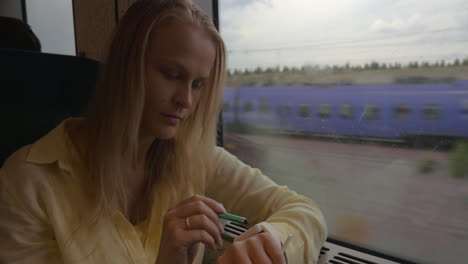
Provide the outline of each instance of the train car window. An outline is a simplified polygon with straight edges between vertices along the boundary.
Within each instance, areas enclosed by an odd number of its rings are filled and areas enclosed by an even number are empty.
[[[253,104],[249,102],[245,102],[243,105],[243,112],[248,113],[248,112],[252,112],[253,110]]]
[[[431,105],[425,105],[423,108],[422,112],[422,116],[424,120],[438,120],[440,119],[440,115],[441,109],[439,105],[429,104]]]
[[[25,10],[27,22],[36,36],[38,37],[41,44],[41,52],[68,55],[76,55],[75,34],[75,30],[73,8],[72,0],[46,0],[40,1],[30,0],[22,1]],[[52,7],[54,11],[50,12]]]
[[[395,263],[457,263],[468,258],[468,229],[466,224],[468,217],[468,83],[468,4],[466,0],[394,1],[350,0],[346,1],[274,0],[218,0],[220,31],[226,44],[227,58],[226,94],[232,109],[242,109],[243,101],[253,102],[255,114],[237,113],[223,117],[225,148],[250,166],[260,169],[276,182],[310,198],[319,205],[327,221],[329,237],[395,257]],[[275,114],[262,114],[259,108],[272,110]],[[291,104],[291,116],[281,116],[289,112],[287,104]],[[233,94],[239,98],[239,106],[232,99]]]
[[[259,107],[258,109],[260,113],[269,113],[270,111],[270,106],[271,108],[270,104],[267,99],[263,98],[262,97],[259,101]]]
[[[340,117],[344,119],[352,119],[353,117],[353,105],[349,104],[342,104],[340,107]]]
[[[278,105],[277,109],[278,115],[283,117],[284,116],[290,116],[291,114],[291,105],[289,104],[282,104]]]
[[[462,108],[462,113],[466,115],[468,114],[468,99],[466,99],[463,101]]]
[[[230,110],[230,104],[228,102],[224,102],[223,105],[223,109],[222,107],[223,111],[224,112],[229,112]]]
[[[330,104],[319,104],[318,115],[321,118],[329,118],[331,114],[331,109]]]
[[[310,112],[311,106],[308,104],[301,104],[299,105],[299,109],[298,113],[299,117],[306,118],[310,116]]]
[[[410,118],[410,107],[407,105],[405,104],[395,105],[393,115],[394,119],[402,120],[406,120]]]
[[[375,104],[366,104],[364,108],[363,119],[370,120],[378,120],[380,117],[380,110],[379,105]]]

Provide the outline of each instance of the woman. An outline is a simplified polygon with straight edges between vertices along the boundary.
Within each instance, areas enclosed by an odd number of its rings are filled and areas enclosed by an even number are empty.
[[[1,170],[0,183],[2,189],[0,203],[0,263],[201,263],[205,245],[213,249],[222,245],[220,233],[223,229],[216,215],[227,211],[245,216],[252,222],[261,224],[264,231],[235,243],[218,259],[219,263],[312,263],[317,260],[320,247],[326,236],[326,226],[321,212],[312,201],[274,183],[255,169],[250,168],[222,149],[215,147],[217,117],[222,96],[223,75],[225,70],[225,50],[223,42],[207,15],[188,0],[143,0],[134,4],[120,22],[99,82],[85,118],[66,120],[47,135],[33,144],[22,148],[8,159]],[[281,247],[289,235],[293,235],[292,244],[283,255]]]

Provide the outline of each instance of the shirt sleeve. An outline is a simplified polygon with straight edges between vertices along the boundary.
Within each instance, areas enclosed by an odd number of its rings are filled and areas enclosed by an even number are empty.
[[[61,259],[59,250],[51,228],[37,218],[31,210],[28,210],[24,200],[32,199],[34,195],[22,195],[25,193],[16,191],[11,186],[11,181],[6,180],[7,176],[5,170],[0,168],[0,263],[19,264],[33,263],[40,264],[56,264],[63,263]],[[8,180],[16,180],[11,178]]]
[[[290,190],[285,186],[279,186],[259,171],[245,164],[223,149],[217,146],[215,157],[215,169],[213,175],[207,179],[207,196],[212,198],[222,203],[228,212],[247,217],[250,223],[259,223],[266,220],[274,229],[283,244],[291,233],[294,237],[286,251],[286,256],[289,264],[304,263],[317,263],[320,250],[327,236],[327,228],[324,217],[317,205],[309,199]]]

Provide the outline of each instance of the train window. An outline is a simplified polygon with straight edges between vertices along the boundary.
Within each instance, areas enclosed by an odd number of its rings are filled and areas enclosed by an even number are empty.
[[[260,113],[269,113],[270,111],[270,104],[267,99],[263,98],[260,98],[259,103],[259,107],[258,109]]]
[[[380,109],[378,105],[376,104],[366,104],[364,108],[363,119],[370,120],[378,120],[380,117]]]
[[[397,105],[394,107],[394,111],[393,113],[394,119],[402,120],[406,120],[409,119],[410,115],[410,108],[408,105],[404,104],[399,104],[401,105]]]
[[[303,118],[306,118],[310,116],[310,108],[311,108],[309,104],[300,104],[299,107],[298,115]]]
[[[27,22],[31,27],[32,31],[37,35],[41,44],[42,52],[69,55],[76,55],[75,34],[73,4],[73,0],[45,0],[43,1],[27,0],[23,1],[25,11],[27,18]],[[55,12],[50,12],[52,6],[54,11]]]
[[[340,107],[340,117],[344,119],[352,119],[353,117],[353,105],[349,104],[342,104]]]
[[[247,113],[253,111],[253,104],[249,102],[245,102],[243,105],[243,112]]]
[[[278,115],[281,116],[290,116],[291,114],[291,105],[289,104],[279,104],[277,108]]]
[[[466,99],[463,101],[462,108],[462,113],[464,114],[468,114],[468,99]]]
[[[440,118],[440,114],[441,110],[439,105],[432,104],[428,104],[423,107],[422,114],[424,120],[439,120]]]
[[[468,230],[465,223],[468,216],[468,166],[468,144],[464,143],[468,136],[468,60],[467,0],[461,0],[399,1],[350,0],[346,1],[270,0],[220,0],[219,24],[221,33],[226,43],[227,57],[226,98],[238,93],[240,99],[253,102],[256,112],[262,98],[267,99],[275,113],[243,116],[243,112],[224,118],[224,143],[236,146],[229,150],[242,161],[261,170],[274,181],[314,200],[324,213],[330,237],[406,260],[395,263],[456,263],[468,258]],[[281,118],[280,113],[288,112],[287,104],[291,104],[291,118]],[[250,129],[235,129],[240,124]],[[238,107],[231,101],[232,110]]]
[[[329,118],[331,114],[331,109],[330,104],[319,104],[318,115],[321,118]]]
[[[223,103],[223,112],[229,112],[230,110],[230,104],[228,102],[224,102],[226,103]]]

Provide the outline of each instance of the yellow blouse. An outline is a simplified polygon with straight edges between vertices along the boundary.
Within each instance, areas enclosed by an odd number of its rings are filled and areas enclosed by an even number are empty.
[[[93,227],[79,228],[81,213],[87,209],[83,199],[84,192],[79,178],[85,171],[67,131],[68,125],[81,121],[74,119],[68,119],[32,145],[25,146],[9,157],[0,170],[0,263],[34,263],[38,264],[71,263],[115,263],[153,264],[157,258],[164,214],[172,202],[167,200],[163,189],[158,190],[150,218],[135,227],[119,211],[110,219],[102,219]],[[326,239],[327,231],[324,218],[316,204],[305,197],[297,194],[284,186],[278,186],[258,170],[246,165],[223,149],[216,147],[216,169],[214,175],[206,175],[204,179],[194,179],[205,184],[205,191],[200,194],[221,202],[228,211],[246,217],[253,223],[265,221],[273,227],[282,243],[291,233],[295,237],[286,251],[288,263],[317,263],[320,248]],[[202,263],[204,248],[201,245],[194,263]],[[185,199],[194,194],[185,194],[179,200]]]

